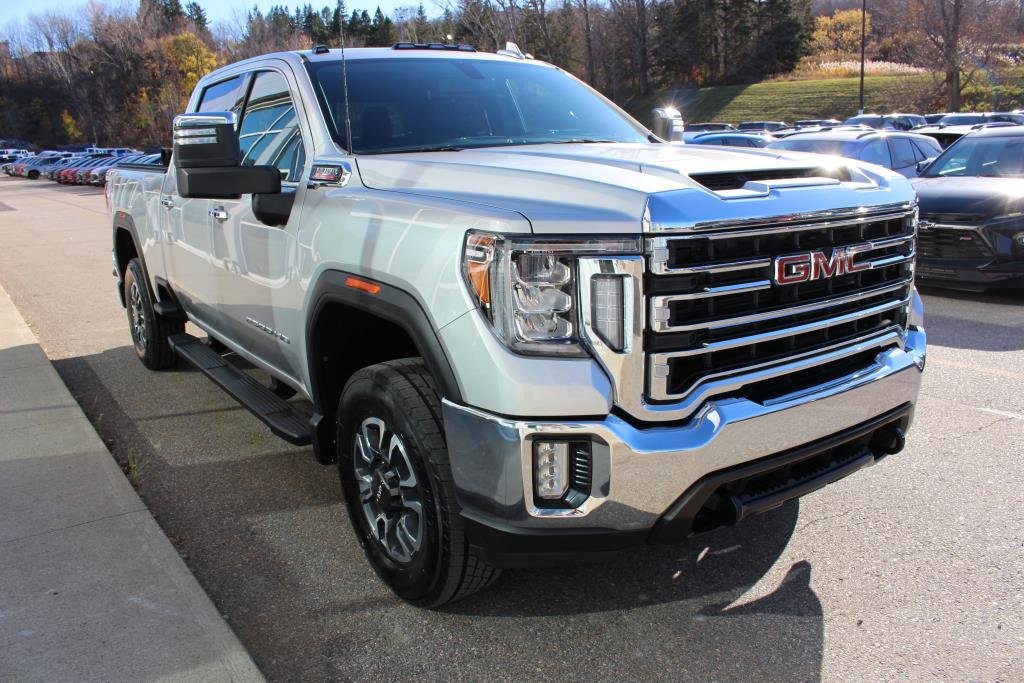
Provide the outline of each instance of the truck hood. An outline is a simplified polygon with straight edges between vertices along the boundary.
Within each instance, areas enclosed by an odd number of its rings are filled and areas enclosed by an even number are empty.
[[[641,231],[649,198],[655,195],[671,196],[675,214],[738,219],[749,216],[783,215],[782,206],[777,212],[761,203],[738,208],[735,197],[725,197],[691,178],[695,174],[731,173],[756,171],[781,172],[811,169],[838,162],[833,158],[772,150],[657,144],[560,144],[496,148],[470,149],[460,151],[360,156],[355,160],[364,186],[374,189],[427,195],[517,212],[525,217],[537,233],[633,233]],[[854,189],[877,189],[899,181],[889,176],[874,175]],[[836,208],[836,197],[804,201],[807,211]],[[847,198],[850,207],[864,205],[864,197]],[[901,201],[914,197],[907,186]]]
[[[993,218],[1024,210],[1024,179],[1016,178],[969,177],[923,177],[912,180],[919,197],[919,208],[922,218],[933,220],[938,219],[957,222],[983,222]]]

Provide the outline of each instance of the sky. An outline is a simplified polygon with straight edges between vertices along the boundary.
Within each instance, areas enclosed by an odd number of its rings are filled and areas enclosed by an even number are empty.
[[[264,11],[274,4],[282,4],[292,8],[309,4],[318,9],[326,5],[334,6],[335,0],[197,0],[205,8],[211,23],[230,22],[235,15],[240,13],[243,17],[247,10],[255,5]],[[38,14],[54,10],[73,12],[84,8],[89,0],[0,0],[0,34],[13,22],[22,22],[31,14]],[[356,9],[366,9],[372,14],[379,4],[384,13],[389,15],[398,7],[416,6],[420,0],[349,0],[346,4],[349,10]],[[440,14],[437,3],[432,0],[424,0],[423,4],[428,15]],[[107,4],[113,5],[128,4],[133,6],[137,5],[137,0],[107,0]],[[182,0],[182,5],[186,4],[188,0]]]

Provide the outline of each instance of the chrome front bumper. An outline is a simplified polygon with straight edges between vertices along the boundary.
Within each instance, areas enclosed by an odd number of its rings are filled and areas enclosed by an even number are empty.
[[[443,409],[448,448],[460,505],[473,518],[525,529],[634,531],[650,529],[674,501],[705,475],[816,441],[916,400],[926,357],[925,331],[911,329],[903,347],[881,351],[872,365],[838,380],[765,403],[742,398],[709,399],[688,422],[670,426],[637,427],[612,414],[600,420],[562,421],[509,419],[445,401]],[[532,443],[536,438],[565,437],[593,442],[592,495],[577,509],[539,509],[532,504]]]

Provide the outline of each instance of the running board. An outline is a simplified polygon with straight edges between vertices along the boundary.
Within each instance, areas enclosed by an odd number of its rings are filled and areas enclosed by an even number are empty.
[[[309,445],[311,441],[311,428],[306,418],[296,411],[293,406],[273,393],[270,389],[236,367],[197,338],[186,333],[170,336],[169,343],[177,354],[204,374],[267,425],[275,435],[295,445]]]

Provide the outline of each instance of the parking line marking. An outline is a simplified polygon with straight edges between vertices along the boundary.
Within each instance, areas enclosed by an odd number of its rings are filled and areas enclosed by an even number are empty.
[[[1017,413],[995,409],[979,407],[974,407],[974,409],[983,412],[1004,417],[1020,420],[1024,421],[1024,414]]]

